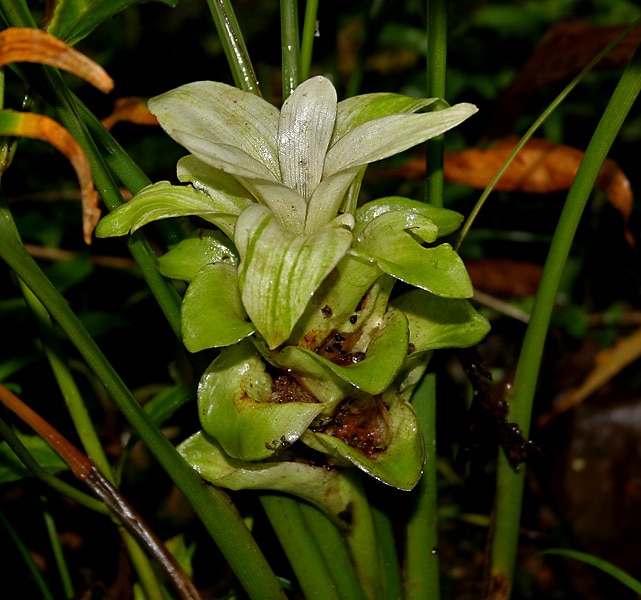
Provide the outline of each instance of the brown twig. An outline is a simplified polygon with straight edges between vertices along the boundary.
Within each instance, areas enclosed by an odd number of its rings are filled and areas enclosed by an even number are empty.
[[[0,383],[0,401],[37,432],[42,438],[46,440],[68,465],[76,477],[86,485],[101,499],[114,515],[158,563],[183,600],[200,600],[200,595],[173,556],[135,510],[109,480],[100,473],[91,460],[83,454],[60,433],[7,388]]]

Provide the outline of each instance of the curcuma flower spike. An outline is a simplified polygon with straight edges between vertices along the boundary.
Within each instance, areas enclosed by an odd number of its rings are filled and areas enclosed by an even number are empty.
[[[102,220],[97,229],[98,236],[123,235],[157,219],[194,215],[211,225],[176,244],[159,261],[164,275],[189,282],[182,306],[183,339],[188,350],[221,349],[198,385],[198,406],[203,431],[182,445],[182,453],[206,479],[223,486],[232,479],[235,485],[252,477],[275,490],[282,478],[257,475],[265,469],[286,473],[290,465],[308,461],[338,470],[353,466],[392,486],[410,490],[419,480],[425,456],[420,430],[409,399],[434,349],[476,345],[486,334],[490,325],[468,302],[473,290],[463,263],[450,245],[438,240],[459,228],[462,218],[458,213],[401,197],[387,197],[359,206],[357,193],[367,164],[391,156],[455,127],[477,110],[468,103],[424,113],[438,101],[384,93],[358,96],[338,103],[332,82],[316,76],[301,84],[279,110],[255,95],[217,82],[193,82],[152,99],[148,105],[168,134],[192,153],[178,162],[179,186],[161,182],[150,186]],[[394,283],[400,279],[412,290],[395,294]],[[230,465],[242,470],[242,476],[230,477]]]

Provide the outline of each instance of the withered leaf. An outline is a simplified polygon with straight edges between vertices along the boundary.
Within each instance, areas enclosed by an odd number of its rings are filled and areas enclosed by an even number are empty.
[[[629,336],[619,339],[614,345],[599,352],[595,359],[593,368],[581,384],[569,390],[555,405],[551,414],[544,415],[539,421],[539,425],[545,425],[554,417],[575,407],[608,382],[630,364],[641,357],[641,327]]]
[[[505,258],[486,258],[476,260],[467,260],[465,264],[475,289],[497,297],[508,298],[524,298],[532,296],[536,293],[542,273],[542,266],[537,264]]]
[[[549,193],[569,189],[573,182],[584,154],[582,150],[569,146],[555,143],[542,139],[532,138],[524,146],[495,185],[496,190],[525,192],[530,193]],[[479,188],[485,188],[505,162],[519,140],[514,137],[499,141],[486,148],[472,148],[458,152],[446,153],[444,160],[444,173],[447,180]],[[609,202],[620,212],[624,223],[626,240],[633,246],[633,238],[627,227],[633,204],[633,196],[629,180],[613,159],[606,159],[597,179],[596,186],[604,191]]]
[[[125,97],[116,100],[112,113],[100,121],[108,131],[118,122],[128,122],[139,125],[159,125],[156,117],[148,110],[146,100],[138,97]]]

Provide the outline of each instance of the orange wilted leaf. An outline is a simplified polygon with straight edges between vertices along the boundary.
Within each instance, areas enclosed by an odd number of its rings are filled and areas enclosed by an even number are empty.
[[[47,141],[63,154],[72,164],[76,172],[81,186],[83,213],[83,235],[86,243],[91,243],[91,235],[100,217],[99,197],[93,183],[89,162],[83,150],[70,133],[63,127],[51,118],[33,113],[22,113],[9,110],[0,110],[0,135],[4,135],[33,138]]]
[[[31,62],[45,64],[59,68],[74,74],[84,79],[106,94],[113,89],[114,83],[112,79],[101,67],[86,56],[70,47],[59,39],[41,30],[33,28],[8,28],[0,32],[0,67],[15,62]]]
[[[113,112],[108,116],[102,120],[103,126],[109,130],[118,122],[125,121],[140,125],[159,125],[156,117],[148,110],[146,100],[138,97],[127,97],[116,100]]]
[[[547,193],[569,189],[573,182],[584,154],[581,150],[569,146],[556,144],[542,139],[530,139],[516,156],[499,180],[494,189],[498,190],[537,193]],[[485,148],[473,148],[458,152],[446,153],[444,160],[444,172],[447,180],[472,186],[478,188],[485,188],[505,162],[518,142],[518,138],[508,138]],[[610,203],[621,213],[626,227],[625,236],[629,243],[633,244],[633,239],[627,227],[633,204],[633,197],[630,182],[614,160],[607,158],[596,181],[596,187],[603,189]]]
[[[497,297],[525,298],[534,295],[538,288],[543,270],[541,265],[507,258],[486,258],[465,261],[466,267],[475,289],[479,290]]]

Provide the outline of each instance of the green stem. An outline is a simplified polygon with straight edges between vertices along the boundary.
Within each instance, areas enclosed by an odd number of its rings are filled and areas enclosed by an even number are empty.
[[[338,600],[337,590],[325,562],[322,554],[308,528],[298,501],[291,497],[274,494],[263,494],[260,498],[264,510],[278,538],[293,569],[304,596],[308,600]]]
[[[354,570],[349,552],[342,535],[333,523],[321,512],[316,508],[302,501],[299,506],[304,520],[306,529],[310,532],[321,553],[339,597],[345,600],[366,600],[363,590]]]
[[[310,77],[314,41],[317,35],[317,26],[318,0],[307,0],[304,17],[303,31],[301,40],[300,63],[300,80],[304,81]]]
[[[547,332],[563,270],[566,263],[575,233],[594,184],[614,140],[641,89],[641,49],[638,49],[623,74],[607,106],[587,148],[573,184],[569,192],[554,235],[537,294],[517,366],[510,403],[510,420],[516,422],[526,438],[529,432],[532,407]],[[498,464],[494,535],[491,555],[492,561],[490,589],[490,597],[498,597],[498,590],[511,590],[518,544],[518,534],[525,477],[525,469],[514,472],[502,452]],[[500,597],[507,598],[509,594]]]
[[[371,512],[379,550],[379,560],[382,568],[381,573],[383,585],[381,595],[382,598],[386,598],[390,600],[394,600],[403,598],[403,586],[393,522],[392,518],[395,514],[394,508],[385,510],[376,505],[376,503],[371,503]]]
[[[110,481],[114,481],[113,473],[96,432],[80,393],[61,350],[48,313],[29,288],[21,282],[21,288],[26,302],[35,316],[40,328],[45,353],[62,394],[79,438],[90,459]]]
[[[219,37],[234,79],[235,85],[239,88],[256,94],[261,95],[259,84],[252,64],[235,14],[230,0],[207,0]]]
[[[425,441],[426,464],[423,475],[414,491],[414,506],[406,528],[405,597],[409,600],[417,600],[428,597],[439,598],[440,578],[438,553],[436,441],[436,404],[437,386],[436,373],[428,372],[412,396],[412,401]],[[427,97],[445,97],[447,55],[447,0],[426,0],[427,20],[427,76],[426,87]],[[438,136],[427,141],[426,174],[426,198],[429,203],[440,208],[443,204],[443,170],[444,136]]]
[[[414,491],[413,508],[406,530],[405,596],[407,600],[421,600],[425,598],[439,598],[439,572],[437,514],[436,410],[436,377],[434,373],[427,373],[413,395],[412,403],[420,423],[425,441],[426,459],[425,469],[422,477]]]
[[[343,475],[353,488],[351,511],[351,529],[346,534],[346,540],[352,556],[356,572],[366,595],[369,600],[377,600],[384,589],[384,576],[382,563],[382,558],[379,553],[378,544],[371,507],[364,489],[361,472],[354,469],[343,471]]]
[[[447,47],[447,12],[448,4],[447,0],[427,0],[427,78],[426,89],[428,97],[445,98]],[[440,135],[427,141],[426,195],[429,202],[436,206],[442,206],[443,200],[443,170],[444,136]]]
[[[300,82],[300,57],[299,34],[298,15],[297,0],[280,0],[281,36],[282,89],[284,99],[288,98]]]
[[[4,512],[0,509],[0,523],[3,525],[24,561],[38,589],[43,600],[55,600],[54,596],[50,590],[40,570],[36,565],[34,560],[29,550],[20,538]],[[21,594],[24,598],[28,594],[27,590],[21,588]]]
[[[46,498],[42,497],[41,500],[45,506],[43,512],[43,516],[49,539],[52,547],[52,551],[57,569],[60,576],[62,586],[66,598],[72,598],[74,595],[74,590],[71,578],[55,523],[53,518],[46,506]]]

